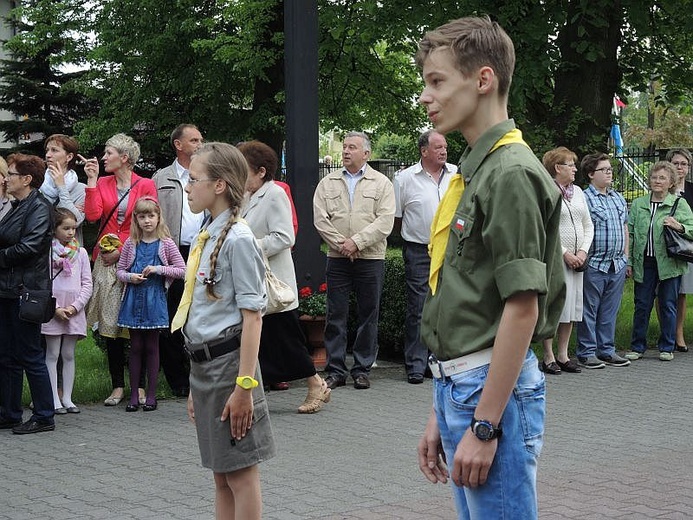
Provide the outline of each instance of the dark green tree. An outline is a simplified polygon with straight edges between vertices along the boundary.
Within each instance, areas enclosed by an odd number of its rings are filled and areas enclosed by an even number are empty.
[[[642,92],[653,79],[662,84],[662,102],[676,103],[687,98],[693,88],[693,72],[690,67],[693,29],[692,0],[546,0],[443,0],[419,5],[408,0],[319,0],[319,97],[322,129],[365,130],[377,136],[386,132],[414,139],[428,123],[417,101],[422,85],[412,58],[423,32],[458,16],[488,14],[507,30],[516,44],[517,65],[510,97],[510,110],[537,153],[557,145],[566,145],[580,153],[606,146],[614,92],[626,100],[629,89]],[[133,132],[150,155],[170,153],[165,137],[181,120],[199,124],[208,139],[239,140],[258,137],[280,150],[284,132],[283,47],[283,0],[100,0],[88,2],[84,0],[35,0],[25,5],[47,14],[46,20],[57,20],[64,41],[73,42],[77,33],[86,35],[71,53],[86,57],[87,76],[80,82],[69,81],[102,107],[96,116],[82,114],[76,128],[82,141],[92,147],[119,131]],[[40,55],[54,65],[67,62],[62,50],[48,45],[57,39],[46,29],[34,39],[35,48],[16,49],[16,57]],[[21,68],[5,71],[5,82],[14,81],[13,90],[32,91],[20,82],[30,74]],[[65,86],[30,104],[47,112],[57,105],[55,93],[65,94]],[[17,105],[15,113],[32,113]],[[54,87],[57,80],[43,82]]]
[[[81,26],[82,22],[75,22],[75,15],[82,16],[83,2],[70,0],[57,2],[49,0],[23,2],[22,7],[13,10],[8,21],[15,29],[16,36],[3,43],[11,58],[0,61],[0,108],[15,114],[18,118],[7,121],[0,121],[0,129],[6,140],[17,142],[26,140],[31,136],[46,136],[56,132],[72,135],[75,122],[89,114],[94,105],[75,92],[72,86],[84,74],[79,71],[70,71],[65,67],[74,66],[74,59],[83,43],[75,31]],[[32,143],[20,144],[15,148],[42,154],[42,139]]]
[[[149,156],[164,155],[167,161],[171,153],[166,138],[172,128],[182,122],[192,122],[199,126],[207,139],[234,142],[250,138],[261,139],[280,151],[283,138],[283,69],[282,4],[274,0],[251,0],[239,3],[191,0],[171,2],[158,0],[115,0],[104,3],[96,21],[97,43],[89,55],[91,69],[85,94],[102,101],[102,109],[96,116],[83,120],[78,126],[82,140],[94,144],[100,143],[116,132],[132,132]]]

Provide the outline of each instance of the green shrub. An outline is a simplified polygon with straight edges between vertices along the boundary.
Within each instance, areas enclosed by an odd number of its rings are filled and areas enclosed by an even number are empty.
[[[406,291],[404,269],[404,263],[400,248],[388,248],[385,261],[385,268],[383,290],[381,300],[378,331],[379,355],[386,358],[401,357],[403,350],[405,321],[406,317]]]

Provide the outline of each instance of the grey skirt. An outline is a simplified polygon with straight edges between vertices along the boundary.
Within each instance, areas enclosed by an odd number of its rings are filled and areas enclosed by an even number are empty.
[[[240,348],[212,360],[199,363],[191,361],[190,385],[195,411],[195,422],[202,465],[217,473],[227,473],[255,465],[274,456],[276,452],[267,404],[260,375],[259,364],[254,377],[261,383],[253,391],[253,423],[243,440],[236,440],[231,437],[229,419],[221,423],[220,418],[224,405],[234,389],[240,357]]]
[[[686,273],[682,275],[682,276],[679,294],[693,294],[693,266],[689,264],[689,269]]]

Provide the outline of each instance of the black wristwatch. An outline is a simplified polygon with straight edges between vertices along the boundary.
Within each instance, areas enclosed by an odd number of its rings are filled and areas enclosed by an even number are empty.
[[[495,427],[488,421],[473,418],[470,427],[473,432],[479,440],[488,441],[495,439],[500,438],[502,434],[502,430],[499,426]]]

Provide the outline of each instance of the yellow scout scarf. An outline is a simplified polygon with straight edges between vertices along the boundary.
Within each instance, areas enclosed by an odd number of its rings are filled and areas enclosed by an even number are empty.
[[[436,292],[439,272],[442,267],[450,233],[450,224],[459,204],[464,188],[464,182],[461,172],[453,176],[433,219],[431,226],[431,239],[429,245],[429,254],[431,258],[431,264],[429,276],[429,284],[432,294]],[[497,141],[488,153],[490,154],[498,148],[505,145],[515,143],[530,147],[522,138],[522,132],[518,129],[512,129]]]
[[[204,228],[198,235],[196,243],[189,255],[184,283],[184,291],[178,308],[171,325],[171,331],[174,332],[184,326],[192,303],[193,292],[197,273],[201,259],[202,252],[206,243],[210,236],[208,231]]]

